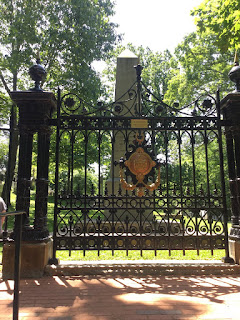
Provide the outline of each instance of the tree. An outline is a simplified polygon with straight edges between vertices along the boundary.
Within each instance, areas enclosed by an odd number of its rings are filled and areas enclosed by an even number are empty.
[[[219,49],[223,52],[225,52],[230,49],[235,48],[235,49],[239,48],[240,40],[240,17],[239,0],[204,0],[200,6],[193,10],[191,14],[197,18],[195,19],[199,32],[203,35],[211,33],[211,34],[215,35],[215,43]]]
[[[48,74],[45,86],[55,90],[58,84],[67,89],[75,90],[90,101],[95,101],[101,92],[101,83],[99,77],[90,64],[95,60],[104,59],[117,40],[115,30],[116,24],[110,23],[109,18],[113,13],[113,4],[111,0],[68,0],[45,1],[29,0],[1,0],[0,19],[0,41],[1,45],[0,62],[0,77],[2,84],[0,89],[1,93],[10,95],[10,90],[29,89],[27,71],[36,52],[39,48],[43,62]],[[14,143],[11,158],[14,164],[16,160],[17,146],[17,134],[12,136]],[[12,114],[12,122],[15,128],[17,123],[16,107]],[[4,198],[10,190],[4,190]]]
[[[216,36],[209,34],[202,36],[194,32],[185,37],[183,41],[175,48],[175,58],[178,63],[178,70],[175,76],[170,79],[168,85],[168,90],[165,95],[165,101],[169,104],[171,104],[178,99],[180,106],[186,105],[195,100],[198,96],[207,92],[213,94],[217,91],[218,87],[223,95],[232,89],[232,85],[228,77],[228,73],[232,65],[232,58],[234,53],[230,51],[222,53],[216,45],[215,40]]]
[[[105,0],[99,1],[93,0],[49,1],[21,0],[13,0],[11,1],[1,0],[0,21],[0,28],[1,32],[0,39],[2,50],[0,62],[1,72],[8,89],[16,90],[18,84],[20,89],[24,89],[23,85],[24,77],[33,57],[36,56],[36,49],[40,50],[45,67],[48,72],[48,78],[46,84],[51,87],[54,86],[61,80],[61,84],[71,89],[75,88],[86,96],[91,93],[91,97],[95,95],[91,91],[99,80],[91,65],[93,61],[105,58],[115,42],[116,38],[115,29],[116,25],[109,22],[109,18],[113,13],[113,5],[111,0]]]

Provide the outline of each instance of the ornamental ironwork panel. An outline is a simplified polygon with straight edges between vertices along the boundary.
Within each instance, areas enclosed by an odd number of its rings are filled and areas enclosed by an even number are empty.
[[[59,94],[57,119],[52,124],[57,126],[56,151],[56,172],[54,246],[55,250],[109,250],[113,251],[118,250],[181,250],[224,249],[227,245],[227,211],[224,180],[223,153],[219,107],[219,101],[212,96],[200,97],[190,105],[181,108],[176,104],[172,107],[167,105],[160,99],[151,94],[150,90],[139,80],[119,101],[106,105],[99,103],[95,106],[87,103],[75,94]]]

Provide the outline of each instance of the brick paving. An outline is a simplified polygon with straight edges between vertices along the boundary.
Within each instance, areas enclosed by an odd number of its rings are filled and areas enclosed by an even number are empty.
[[[218,320],[240,320],[240,275],[214,276],[157,276],[134,277],[106,276],[57,276],[34,279],[21,280],[20,287],[20,320],[147,320],[173,320],[177,319]],[[0,280],[0,320],[12,320],[13,280],[4,281]]]

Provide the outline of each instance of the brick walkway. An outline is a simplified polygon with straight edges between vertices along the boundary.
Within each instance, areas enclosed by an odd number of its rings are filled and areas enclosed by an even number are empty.
[[[20,320],[120,320],[131,320],[200,319],[205,320],[240,319],[240,276],[230,275],[225,277],[209,276],[187,276],[183,277],[175,276],[127,277],[89,276],[63,277],[56,276],[43,278],[36,280],[21,280],[20,309]],[[12,319],[13,281],[0,281],[0,320]]]

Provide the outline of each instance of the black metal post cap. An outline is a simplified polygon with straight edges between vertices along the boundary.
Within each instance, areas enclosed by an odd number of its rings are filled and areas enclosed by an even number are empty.
[[[230,71],[228,75],[231,81],[235,82],[236,86],[236,92],[240,92],[240,67],[239,65],[237,53],[236,52],[235,59],[235,64],[234,66]]]
[[[42,82],[45,80],[47,73],[45,69],[40,63],[40,58],[37,58],[36,63],[36,64],[30,67],[29,70],[29,74],[31,77],[34,82],[35,80],[35,87],[32,89],[29,90],[33,91],[43,91],[43,89],[41,89],[40,84]]]

